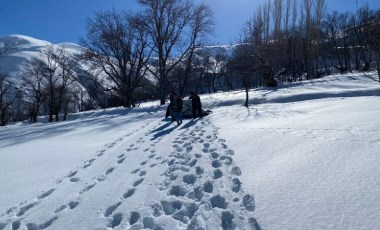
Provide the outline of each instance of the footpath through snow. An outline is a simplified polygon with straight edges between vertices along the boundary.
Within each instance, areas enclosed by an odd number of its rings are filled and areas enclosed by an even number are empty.
[[[0,229],[26,229],[30,230],[41,229],[261,229],[253,216],[255,204],[253,195],[245,193],[240,180],[241,170],[233,161],[234,151],[228,147],[225,140],[218,137],[218,130],[207,117],[201,120],[186,120],[179,128],[173,123],[156,118],[150,120],[146,119],[133,129],[105,145],[80,165],[74,168],[64,176],[58,179],[43,191],[30,199],[9,207],[1,207],[0,222]]]

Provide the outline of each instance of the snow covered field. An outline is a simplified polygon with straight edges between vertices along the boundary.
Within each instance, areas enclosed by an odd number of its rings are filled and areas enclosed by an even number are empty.
[[[370,78],[376,79],[377,75],[348,74],[332,76],[313,81],[285,85],[277,89],[257,89],[250,92],[253,105],[248,109],[242,106],[245,96],[244,92],[236,92],[201,95],[204,108],[213,110],[212,114],[202,119],[187,120],[180,126],[163,119],[166,107],[152,104],[133,109],[114,109],[70,115],[69,121],[56,123],[18,124],[0,128],[0,229],[222,229],[266,229],[270,230],[289,229],[329,229],[333,230],[362,229],[380,229],[380,84]]]

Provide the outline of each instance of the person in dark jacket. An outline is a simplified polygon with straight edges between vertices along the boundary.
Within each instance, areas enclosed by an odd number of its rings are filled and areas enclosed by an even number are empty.
[[[188,98],[192,100],[192,111],[193,117],[194,119],[197,117],[197,113],[200,118],[204,117],[202,115],[202,107],[201,103],[200,98],[195,92],[191,92],[191,96]]]
[[[171,92],[169,95],[169,105],[168,105],[165,118],[168,118],[170,115],[173,122],[175,120],[173,115],[172,112],[171,104],[172,106],[173,97],[175,93],[176,92],[172,91]]]
[[[171,106],[172,114],[174,118],[177,122],[178,125],[182,124],[182,116],[183,102],[181,98],[175,93],[173,93],[173,99],[171,103]]]

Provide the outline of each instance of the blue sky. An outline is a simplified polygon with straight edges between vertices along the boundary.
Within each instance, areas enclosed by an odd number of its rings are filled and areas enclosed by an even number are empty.
[[[135,11],[139,8],[135,0],[0,0],[0,36],[12,34],[20,34],[30,36],[35,38],[49,41],[53,43],[70,42],[78,43],[79,37],[85,35],[85,22],[87,18],[92,17],[94,12],[112,9],[125,9]],[[216,21],[215,33],[210,42],[214,44],[226,44],[233,43],[237,39],[243,25],[251,16],[256,7],[267,0],[195,0],[195,2],[206,2],[213,10]],[[354,11],[356,8],[356,1],[360,7],[368,3],[370,8],[380,8],[380,0],[326,0],[328,6],[328,10],[349,11]]]

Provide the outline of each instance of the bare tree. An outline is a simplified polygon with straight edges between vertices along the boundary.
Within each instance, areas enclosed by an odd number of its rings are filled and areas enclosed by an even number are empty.
[[[46,65],[44,62],[37,58],[33,58],[24,64],[24,71],[21,78],[25,87],[26,93],[27,91],[27,96],[25,106],[26,104],[26,109],[30,118],[31,123],[36,123],[40,111],[41,105],[45,102],[46,98],[44,94],[44,88],[46,85],[45,77],[44,77]]]
[[[264,3],[263,10],[262,8],[263,14],[263,23],[264,29],[263,27],[264,32],[264,36],[263,36],[265,40],[269,40],[269,35],[271,19],[270,17],[271,7],[271,0],[267,1],[269,2]]]
[[[92,68],[102,70],[114,85],[110,88],[105,89],[109,91],[115,92],[120,101],[120,105],[126,107],[135,106],[134,94],[134,90],[139,87],[146,71],[146,66],[150,56],[151,50],[148,46],[148,39],[147,34],[143,29],[143,19],[138,16],[131,15],[125,12],[120,13],[114,12],[105,12],[97,13],[94,19],[89,19],[87,25],[87,37],[80,42],[86,49],[84,59],[89,61],[93,64]]]
[[[282,0],[274,0],[274,3],[272,11],[272,16],[274,20],[274,40],[276,40],[280,39],[281,29],[281,24],[283,16],[283,5]]]
[[[349,22],[351,28],[349,29],[352,46],[352,50],[354,54],[355,64],[355,69],[359,71],[361,68],[362,63],[363,65],[363,70],[367,71],[369,69],[373,54],[370,50],[366,32],[366,24],[369,20],[370,15],[371,15],[370,11],[368,7],[364,7],[357,10],[355,14],[350,15],[350,24]]]
[[[312,78],[312,50],[312,6],[314,2],[314,0],[303,0],[303,4],[305,16],[305,38],[304,59],[306,76],[307,80]]]
[[[284,27],[285,35],[287,38],[289,35],[289,28],[290,16],[291,10],[292,0],[286,0],[285,13],[284,17],[285,17],[284,23]]]
[[[200,4],[194,8],[194,13],[193,11],[194,16],[190,26],[191,36],[190,42],[191,44],[190,48],[185,57],[185,71],[182,77],[183,81],[182,88],[181,86],[179,92],[181,95],[185,95],[187,91],[188,87],[188,79],[193,69],[193,60],[195,49],[200,45],[195,43],[197,42],[200,43],[201,39],[206,37],[210,33],[212,32],[212,28],[214,24],[212,16],[212,12],[208,6],[204,4]]]
[[[375,12],[374,12],[372,17],[370,19],[364,26],[369,43],[369,45],[375,54],[376,56],[377,72],[378,70],[379,81],[380,83],[380,9]]]
[[[328,40],[330,46],[328,50],[330,50],[332,58],[334,62],[335,67],[343,73],[349,69],[349,58],[350,60],[349,51],[349,43],[347,34],[347,30],[344,29],[348,26],[349,13],[342,13],[335,11],[327,16],[324,24]]]
[[[210,29],[209,21],[212,16],[210,9],[205,5],[196,6],[192,1],[188,0],[141,0],[137,1],[144,7],[145,24],[144,25],[146,30],[149,34],[158,58],[157,65],[158,70],[153,72],[159,83],[160,104],[165,104],[165,97],[167,93],[168,77],[173,69],[186,58],[189,53],[195,46],[199,38],[198,34],[207,33]]]
[[[12,107],[16,101],[18,99],[22,96],[22,92],[20,88],[16,87],[12,84],[6,81],[6,74],[0,74],[0,126],[5,126],[11,118],[12,116]]]
[[[312,38],[313,44],[312,48],[313,58],[315,61],[316,74],[315,72],[313,76],[319,76],[319,71],[322,67],[322,62],[318,61],[321,55],[320,54],[321,45],[322,27],[322,21],[325,15],[326,9],[326,4],[325,0],[315,0],[314,15],[313,19],[313,23]]]
[[[46,81],[44,88],[44,94],[46,97],[45,101],[48,112],[48,117],[49,115],[48,121],[51,122],[53,121],[53,115],[57,114],[58,96],[57,94],[59,82],[58,73],[59,69],[59,65],[57,61],[59,59],[57,51],[55,46],[49,46],[40,52],[40,60],[44,63],[43,72],[44,81]]]
[[[69,104],[73,101],[71,100],[72,96],[73,90],[71,90],[74,82],[76,82],[76,74],[75,70],[77,69],[78,64],[78,60],[74,57],[72,53],[68,52],[64,48],[60,47],[57,51],[58,51],[58,58],[56,61],[60,67],[60,71],[58,76],[59,78],[57,108],[55,112],[56,121],[60,120],[59,119],[59,113],[61,109],[63,113],[63,120],[66,120],[68,112]]]

